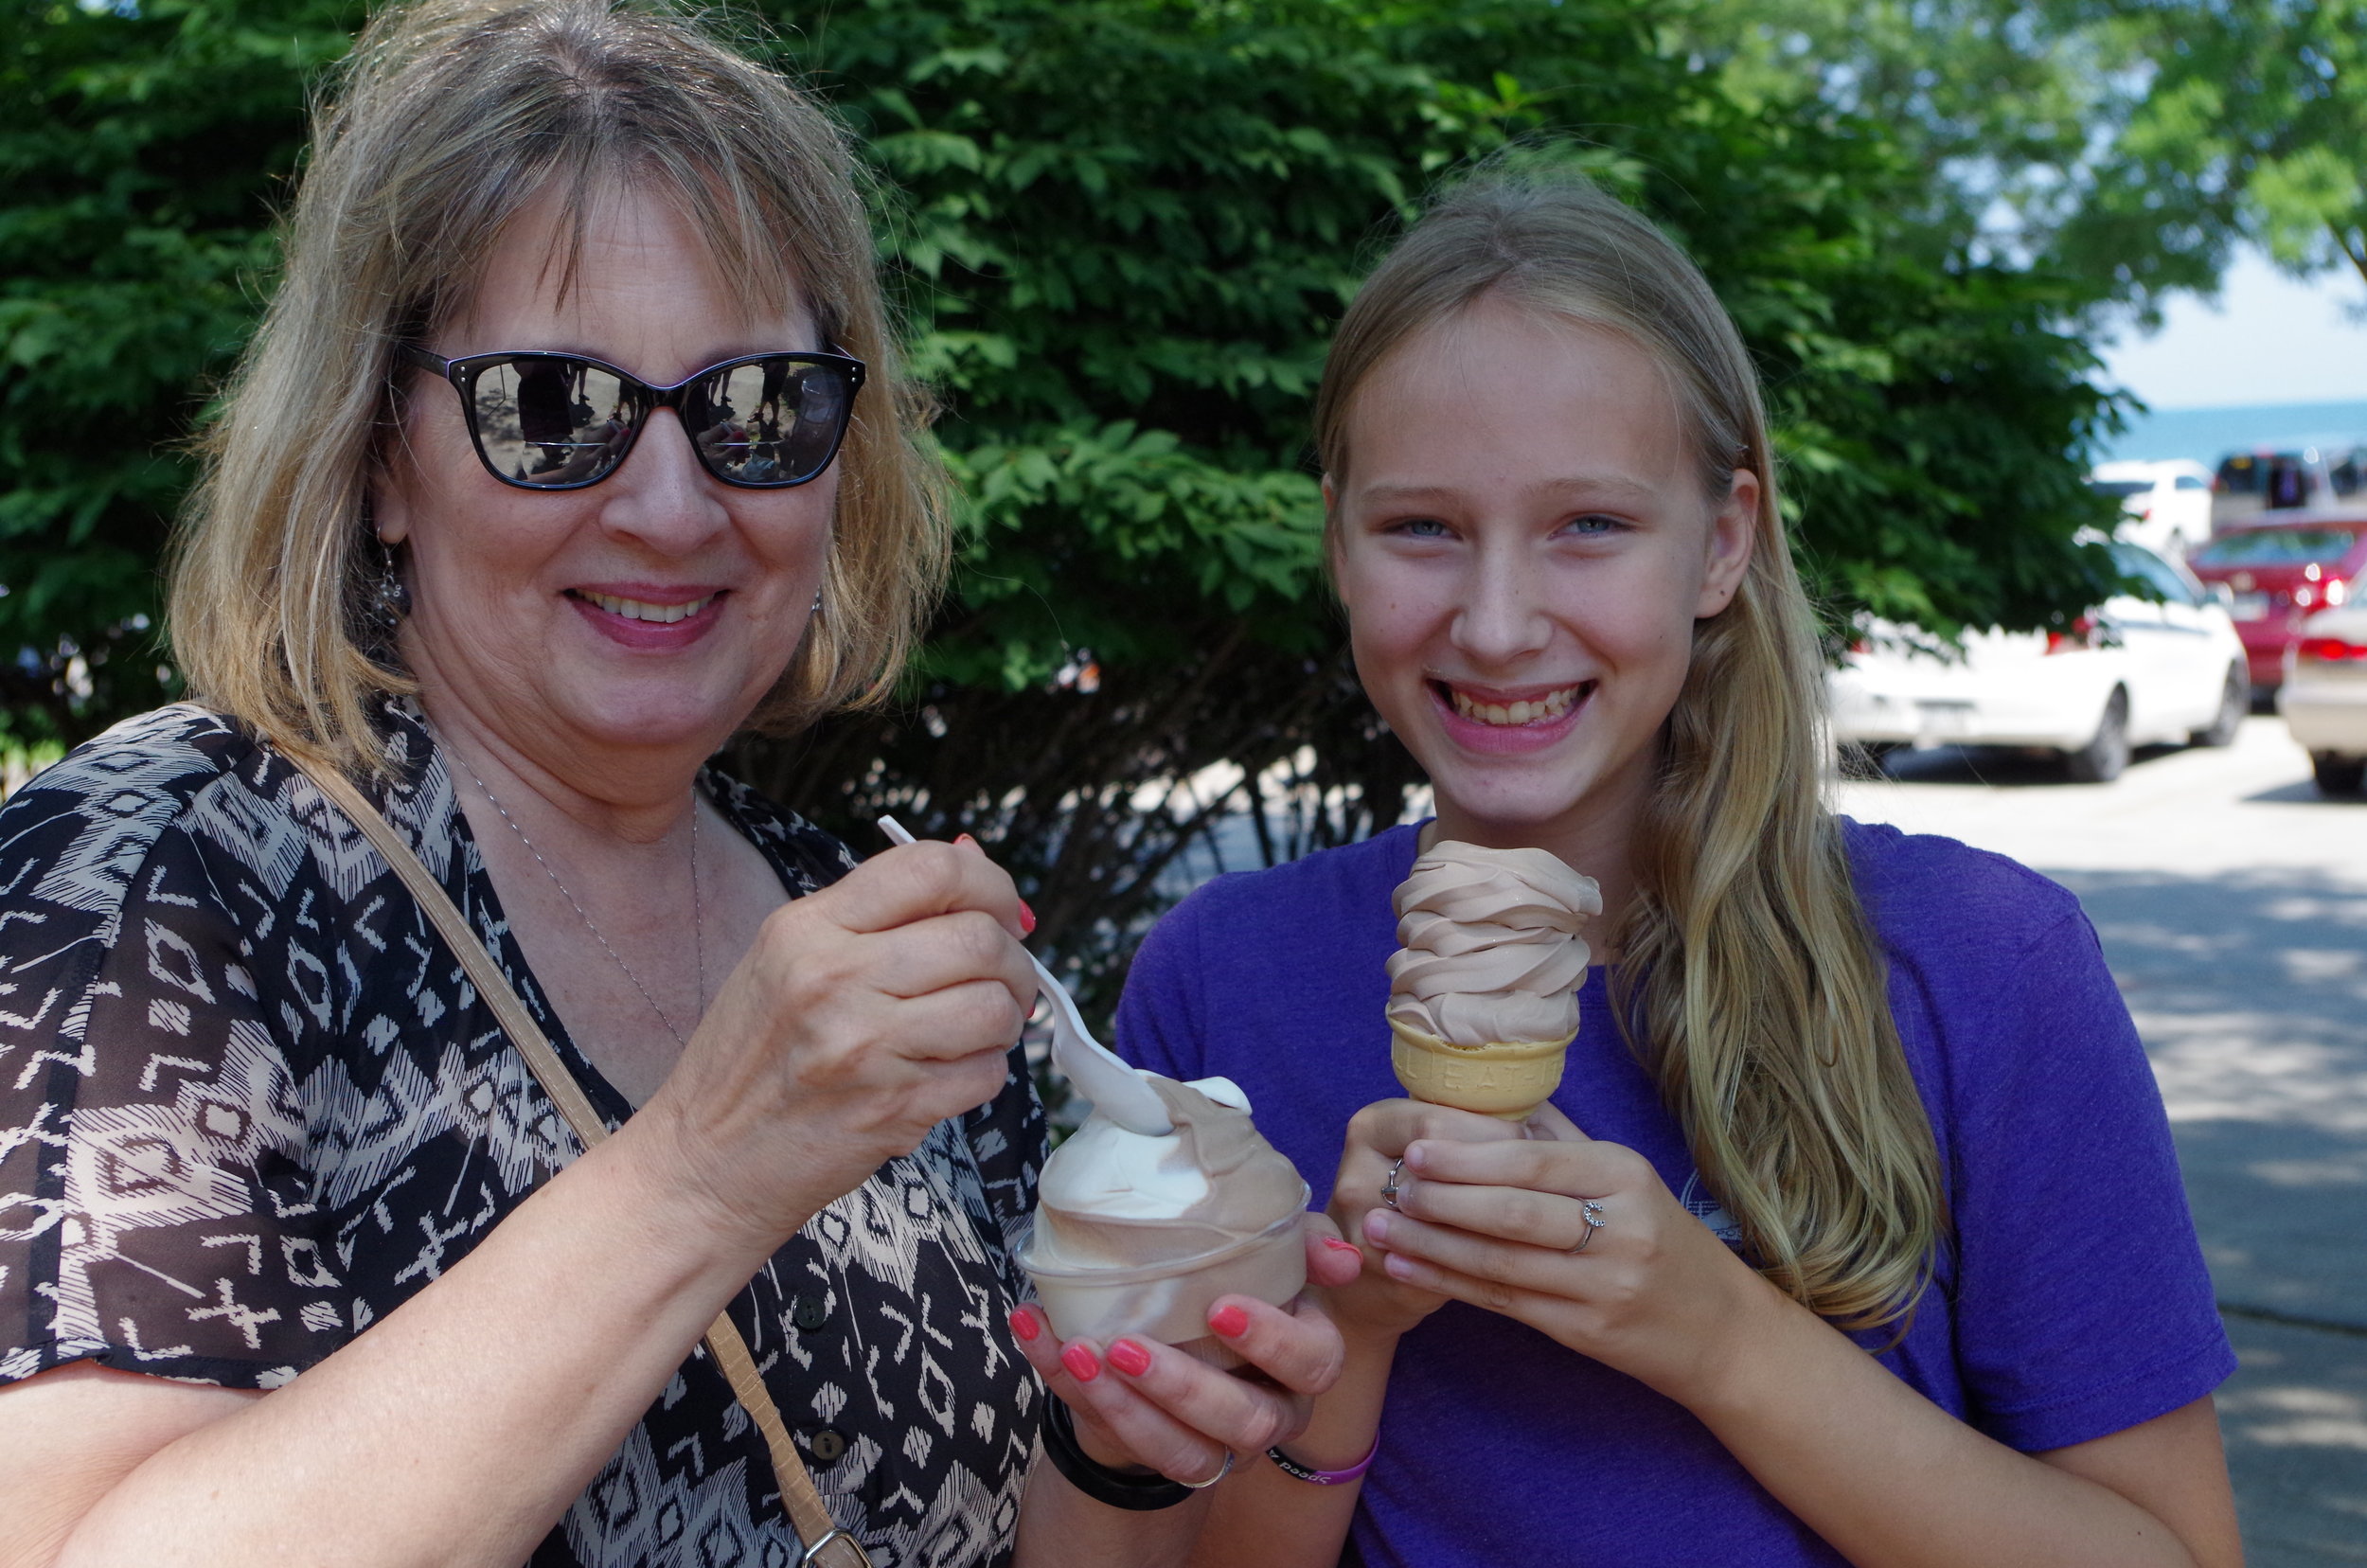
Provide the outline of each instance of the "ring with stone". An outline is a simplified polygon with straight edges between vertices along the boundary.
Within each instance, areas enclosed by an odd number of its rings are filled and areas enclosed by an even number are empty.
[[[1399,1207],[1397,1200],[1400,1189],[1400,1180],[1404,1164],[1403,1158],[1399,1158],[1392,1164],[1380,1190],[1381,1202],[1393,1211],[1398,1211]]]
[[[1590,1199],[1581,1199],[1581,1214],[1584,1223],[1584,1229],[1578,1241],[1567,1251],[1574,1256],[1586,1250],[1594,1233],[1607,1223],[1601,1202]]]

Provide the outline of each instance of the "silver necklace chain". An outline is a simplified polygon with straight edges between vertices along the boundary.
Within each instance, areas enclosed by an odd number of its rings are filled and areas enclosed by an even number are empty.
[[[454,758],[535,860],[605,952],[680,1045],[687,1046],[687,1038],[658,1003],[651,991],[606,937],[595,920],[495,794],[456,752],[452,752]],[[699,1013],[704,1012],[705,978],[703,956],[703,907],[699,861],[698,801],[694,785],[690,820],[691,874],[694,910],[693,931]]]

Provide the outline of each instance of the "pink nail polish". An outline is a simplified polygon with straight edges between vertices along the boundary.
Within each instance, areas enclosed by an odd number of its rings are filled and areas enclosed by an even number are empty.
[[[1072,1344],[1063,1350],[1060,1358],[1067,1370],[1080,1381],[1090,1382],[1097,1378],[1100,1372],[1099,1362],[1091,1349],[1080,1344]]]
[[[1040,1337],[1041,1329],[1030,1309],[1023,1307],[1012,1311],[1009,1315],[1009,1323],[1013,1331],[1021,1340],[1032,1343]]]
[[[1361,1257],[1361,1251],[1351,1243],[1344,1239],[1335,1238],[1324,1238],[1323,1244],[1327,1248]]]
[[[1139,1377],[1149,1369],[1151,1362],[1148,1352],[1133,1340],[1121,1338],[1110,1345],[1106,1359],[1111,1365],[1129,1377]]]
[[[1038,918],[1024,900],[1021,900],[1019,905],[1023,934],[1032,935],[1038,924]]]
[[[1216,1333],[1224,1338],[1237,1338],[1245,1333],[1250,1324],[1246,1311],[1237,1305],[1228,1304],[1212,1311],[1208,1318],[1209,1325]]]
[[[956,846],[973,847],[978,847],[978,844],[972,835],[963,832],[953,841]]]

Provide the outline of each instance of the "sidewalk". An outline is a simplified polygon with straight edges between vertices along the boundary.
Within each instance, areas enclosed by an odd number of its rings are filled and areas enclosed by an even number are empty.
[[[2220,1416],[2242,1513],[2249,1568],[2317,1568],[2367,1563],[2367,1337],[2327,1333],[2230,1315],[2226,1323],[2243,1366],[2218,1395]]]
[[[2307,782],[2307,761],[2275,719],[2252,718],[2233,748],[2146,757],[2112,786],[2068,786],[2046,765],[1943,752],[1901,758],[1901,780],[1842,785],[1840,808],[1854,816],[1963,839],[2041,869],[2081,896],[2152,1058],[2170,1114],[2199,1233],[2242,1368],[2218,1396],[2251,1568],[2336,1568],[2367,1562],[2367,803],[2321,801]]]
[[[2367,892],[2306,873],[2272,870],[2195,879],[2056,870],[2086,904],[2151,1054],[2171,1112],[2189,1195],[2241,1370],[2219,1392],[2222,1429],[2244,1522],[2249,1568],[2320,1568],[2367,1563]]]

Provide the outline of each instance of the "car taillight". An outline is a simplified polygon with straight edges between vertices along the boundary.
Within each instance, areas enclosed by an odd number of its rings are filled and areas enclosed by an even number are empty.
[[[2090,650],[2093,645],[2091,639],[2095,625],[2091,617],[2082,616],[2073,622],[2068,630],[2048,632],[2045,651],[2049,655],[2063,651]]]
[[[2301,639],[2295,646],[2296,660],[2332,663],[2367,660],[2367,644],[2352,642],[2340,637],[2320,636]]]

